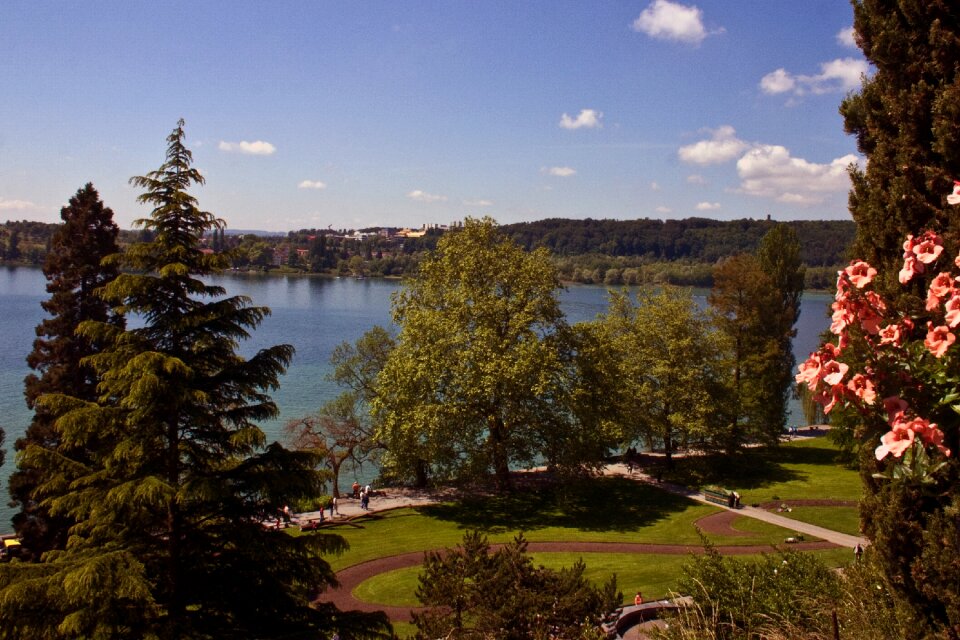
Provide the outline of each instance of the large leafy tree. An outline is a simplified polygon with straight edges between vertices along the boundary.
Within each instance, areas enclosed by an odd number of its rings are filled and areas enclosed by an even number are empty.
[[[782,380],[784,361],[782,336],[770,328],[778,309],[782,308],[779,293],[758,259],[754,255],[743,254],[720,261],[714,269],[714,285],[708,297],[717,329],[727,340],[728,359],[725,401],[718,406],[727,424],[723,438],[728,453],[735,453],[747,442],[776,442],[782,432],[784,409]]]
[[[236,349],[269,311],[242,297],[225,297],[223,289],[201,279],[223,267],[223,256],[203,253],[200,238],[223,223],[200,208],[188,189],[204,180],[193,166],[181,120],[168,138],[166,159],[159,169],[130,180],[144,191],[139,200],[153,207],[151,216],[138,222],[151,232],[154,240],[134,245],[117,261],[125,271],[104,287],[103,296],[116,308],[139,319],[138,327],[126,330],[107,322],[83,322],[80,334],[107,344],[103,350],[85,360],[100,379],[97,403],[64,395],[45,395],[37,401],[54,412],[61,440],[89,452],[85,459],[63,456],[56,467],[60,477],[41,486],[51,513],[75,520],[65,551],[53,552],[37,567],[0,575],[0,626],[7,637],[148,637],[167,638],[314,637],[323,630],[357,624],[369,636],[384,628],[376,619],[352,619],[330,608],[323,612],[309,605],[317,590],[336,581],[319,552],[343,549],[341,538],[327,535],[294,538],[262,524],[286,504],[317,492],[321,486],[312,455],[267,444],[257,422],[278,412],[267,392],[275,387],[294,350],[285,344],[263,349],[246,360]],[[23,457],[31,461],[37,449],[28,446]]]
[[[634,305],[624,293],[611,293],[608,313],[599,320],[606,350],[616,361],[616,378],[620,393],[609,397],[615,403],[624,439],[630,441],[641,438],[646,442],[663,448],[668,466],[672,464],[672,457],[678,447],[711,439],[718,429],[715,406],[719,398],[723,343],[689,290],[670,287],[655,289],[641,289]]]
[[[462,230],[444,235],[421,266],[419,276],[394,297],[393,319],[400,328],[396,345],[379,376],[374,406],[382,439],[388,449],[384,460],[393,471],[425,481],[428,470],[442,477],[477,477],[492,473],[499,490],[509,489],[511,464],[529,464],[544,454],[550,464],[562,455],[563,443],[554,439],[559,424],[568,433],[597,424],[582,424],[570,401],[573,388],[569,333],[559,306],[557,273],[545,249],[528,253],[500,233],[492,219],[467,219]],[[582,461],[589,465],[595,452],[584,450]]]
[[[856,40],[876,72],[864,80],[861,90],[845,99],[841,107],[846,130],[856,136],[859,149],[868,158],[864,169],[851,171],[850,211],[858,226],[854,254],[879,270],[874,284],[898,313],[922,320],[927,313],[923,301],[923,278],[916,278],[903,288],[898,282],[905,238],[931,229],[943,235],[949,254],[956,255],[960,230],[957,210],[945,202],[960,174],[960,4],[943,0],[854,0],[853,5]],[[857,436],[869,435],[875,438],[862,450],[861,465],[866,491],[861,506],[862,527],[872,541],[871,552],[876,554],[892,589],[909,608],[908,637],[957,637],[960,626],[960,587],[957,582],[958,566],[960,471],[955,455],[923,484],[874,477],[888,462],[878,463],[872,452],[878,427],[862,415],[848,415],[846,422]],[[944,385],[957,379],[956,359],[942,358]],[[915,410],[932,413],[947,408],[938,402]]]
[[[119,231],[110,208],[105,207],[92,184],[88,183],[74,194],[60,213],[63,223],[53,235],[43,268],[50,297],[40,304],[48,316],[36,328],[37,338],[26,361],[34,371],[25,379],[25,398],[34,415],[25,435],[16,441],[15,448],[20,452],[31,446],[47,450],[50,456],[63,455],[85,458],[84,449],[66,449],[54,425],[54,415],[37,401],[43,394],[64,393],[88,401],[96,401],[98,379],[92,367],[83,360],[101,349],[103,344],[77,333],[80,323],[90,320],[120,325],[120,317],[112,313],[107,302],[99,296],[99,289],[114,279],[118,272],[115,265],[102,263],[104,258],[118,251],[117,238]],[[21,459],[17,471],[11,475],[9,489],[13,504],[21,508],[13,519],[14,528],[30,551],[38,555],[50,549],[65,546],[70,519],[51,516],[35,491],[47,481],[51,467]]]

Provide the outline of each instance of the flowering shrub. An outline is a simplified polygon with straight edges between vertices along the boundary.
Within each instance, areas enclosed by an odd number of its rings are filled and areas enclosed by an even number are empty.
[[[898,309],[871,288],[878,271],[864,261],[856,260],[839,273],[830,330],[837,338],[825,343],[799,366],[796,382],[807,385],[827,413],[838,407],[859,412],[868,430],[857,435],[870,438],[873,430],[883,431],[874,453],[879,461],[890,456],[897,460],[889,476],[929,480],[951,454],[949,444],[956,448],[960,423],[960,358],[956,332],[960,326],[960,255],[947,265],[942,236],[928,230],[917,236],[908,235],[903,245],[903,267],[898,274],[901,285],[923,281],[926,287],[926,301],[911,312]],[[949,204],[960,204],[960,181],[948,199]]]

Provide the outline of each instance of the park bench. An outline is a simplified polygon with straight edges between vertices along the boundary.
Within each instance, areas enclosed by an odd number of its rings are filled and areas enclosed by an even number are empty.
[[[732,505],[732,492],[722,488],[713,486],[708,486],[701,489],[706,501],[728,507]]]

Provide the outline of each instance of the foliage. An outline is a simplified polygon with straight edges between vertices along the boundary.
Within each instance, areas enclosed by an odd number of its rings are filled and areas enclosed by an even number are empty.
[[[323,405],[316,415],[298,418],[287,422],[285,430],[294,448],[314,452],[322,459],[332,474],[332,495],[339,498],[339,475],[343,464],[351,464],[356,470],[366,462],[376,461],[383,447],[375,437],[375,428],[370,419],[370,404],[376,394],[376,377],[385,364],[394,345],[392,336],[383,327],[374,327],[358,339],[355,344],[342,343],[335,348],[330,359],[334,371],[327,378],[348,390]]]
[[[695,637],[730,640],[774,637],[778,630],[788,627],[800,631],[814,630],[839,593],[838,578],[830,569],[810,554],[787,552],[765,555],[761,561],[744,561],[723,557],[705,541],[705,553],[694,557],[684,569],[679,584],[679,593],[692,597],[693,603],[689,608],[680,611],[666,632],[661,632],[658,637],[676,639]]]
[[[318,492],[320,484],[311,455],[268,445],[256,422],[278,413],[267,391],[275,387],[293,352],[287,344],[266,348],[246,360],[236,353],[237,346],[269,311],[242,297],[225,298],[223,290],[201,280],[224,266],[223,256],[202,251],[200,237],[223,223],[200,209],[187,188],[203,182],[185,145],[182,119],[168,137],[166,159],[159,169],[130,180],[144,191],[139,200],[154,207],[150,217],[139,222],[152,232],[153,240],[136,244],[113,262],[125,270],[104,287],[104,298],[118,311],[139,318],[138,327],[126,330],[111,323],[88,321],[80,325],[80,334],[104,343],[104,348],[86,359],[99,380],[97,402],[60,394],[45,394],[37,403],[54,413],[61,440],[86,456],[52,455],[37,447],[27,447],[23,458],[31,464],[49,463],[54,472],[38,490],[52,514],[74,520],[65,550],[48,553],[39,565],[6,566],[0,579],[0,635],[7,637],[143,637],[172,638],[295,637],[353,625],[352,633],[374,638],[388,630],[383,616],[360,618],[310,606],[317,589],[335,582],[333,572],[316,554],[343,550],[344,540],[332,535],[293,537],[261,524],[285,504]]]
[[[580,450],[583,466],[598,465],[605,440],[601,434],[586,434],[582,431],[599,425],[593,414],[582,420],[575,400],[576,384],[570,374],[578,369],[571,349],[572,334],[564,322],[556,293],[560,282],[545,250],[527,253],[499,232],[493,220],[467,219],[462,230],[444,235],[420,267],[420,276],[393,297],[393,319],[400,329],[396,344],[378,378],[376,396],[373,405],[381,439],[388,448],[383,460],[390,471],[425,482],[428,471],[440,477],[477,478],[491,473],[499,490],[510,488],[510,465],[530,465],[542,454],[550,465],[572,458],[565,453],[583,443],[594,443],[592,450]],[[558,433],[576,436],[557,439]]]
[[[781,224],[765,220],[746,219],[727,221],[699,218],[659,220],[643,219],[628,220],[554,219],[512,224],[502,227],[505,233],[527,249],[546,247],[555,255],[564,256],[593,254],[618,257],[636,256],[658,261],[689,261],[709,264],[730,256],[757,251],[763,236],[776,226],[786,226],[793,230],[801,242],[803,263],[810,266],[834,265],[846,261],[847,248],[854,235],[854,226],[848,221],[793,221]]]
[[[610,292],[609,312],[597,322],[604,339],[604,350],[614,358],[618,392],[607,399],[615,407],[624,443],[642,439],[649,444],[663,447],[668,466],[672,465],[672,455],[677,447],[710,440],[717,432],[715,405],[719,398],[723,346],[689,290],[665,287],[658,290],[644,289],[638,292],[635,305],[631,303],[625,293]]]
[[[960,448],[960,402],[957,393],[959,375],[953,330],[960,324],[960,292],[950,265],[944,265],[944,239],[929,230],[916,238],[909,236],[903,245],[905,261],[898,277],[904,288],[927,284],[925,302],[906,295],[889,300],[872,289],[879,272],[864,261],[856,261],[839,274],[831,332],[837,336],[837,342],[827,342],[802,365],[796,379],[807,384],[828,411],[837,409],[847,415],[842,424],[854,424],[854,436],[862,442],[877,443],[872,461],[863,454],[862,468],[868,477],[868,496],[864,503],[864,526],[895,590],[914,607],[915,630],[960,625],[960,592],[952,578],[960,568],[954,555],[958,551],[957,534],[960,530],[955,493],[960,467],[951,454]]]
[[[477,532],[466,532],[461,545],[455,549],[427,552],[417,594],[419,601],[430,608],[413,616],[419,631],[417,638],[496,638],[500,640],[520,640],[548,638],[577,639],[597,637],[596,630],[605,615],[622,602],[622,594],[617,591],[615,575],[600,588],[594,587],[584,576],[585,566],[581,561],[568,568],[557,571],[535,566],[527,554],[527,544],[521,533],[513,542],[492,551],[485,537]]]
[[[945,208],[944,195],[950,191],[954,177],[960,176],[960,78],[956,70],[960,57],[960,6],[943,0],[853,0],[854,26],[858,45],[875,70],[872,76],[864,78],[860,91],[847,97],[840,106],[846,131],[856,136],[859,151],[868,158],[864,168],[851,171],[853,186],[849,199],[851,215],[857,224],[853,254],[879,269],[880,293],[900,292],[896,280],[902,238],[929,228],[955,233],[955,215]]]
[[[721,261],[714,270],[714,286],[708,298],[716,327],[729,344],[727,370],[732,372],[725,382],[727,389],[726,401],[717,405],[727,426],[722,441],[728,453],[736,453],[747,442],[777,443],[785,422],[785,392],[781,385],[784,365],[790,356],[783,353],[789,343],[793,322],[787,329],[781,293],[759,259],[751,255],[744,254]]]
[[[77,328],[84,321],[108,322],[121,327],[122,322],[99,295],[99,289],[114,279],[118,272],[114,265],[101,265],[102,259],[117,252],[118,226],[114,223],[112,210],[104,206],[92,184],[88,183],[74,194],[60,213],[63,224],[55,229],[43,268],[50,297],[40,304],[48,316],[36,328],[37,338],[26,361],[35,372],[25,378],[26,403],[35,412],[24,436],[15,443],[16,451],[23,451],[31,446],[46,450],[46,455],[65,455],[86,458],[84,450],[64,444],[54,425],[55,416],[37,400],[44,394],[65,393],[89,402],[96,401],[98,380],[93,369],[83,359],[98,352],[105,344],[77,334]],[[64,548],[70,519],[52,516],[35,494],[35,490],[49,480],[50,467],[21,458],[16,472],[11,475],[9,487],[12,503],[21,509],[13,518],[14,528],[28,550],[37,555],[54,548]]]

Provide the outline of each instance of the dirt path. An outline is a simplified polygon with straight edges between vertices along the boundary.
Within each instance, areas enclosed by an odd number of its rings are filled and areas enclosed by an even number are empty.
[[[418,608],[389,606],[361,601],[353,597],[353,590],[367,579],[386,572],[421,565],[424,558],[424,552],[420,551],[380,558],[348,567],[338,572],[339,588],[326,592],[319,597],[317,601],[334,603],[340,610],[356,610],[368,612],[383,611],[393,621],[411,621],[411,612]],[[690,554],[702,554],[704,550],[702,546],[630,543],[574,542],[530,542],[527,549],[531,552],[616,553],[634,553],[667,555]],[[717,551],[724,555],[743,555],[777,551],[778,547],[771,545],[753,545],[749,546],[717,546]],[[834,544],[823,541],[791,544],[790,549],[807,551],[834,548]]]

